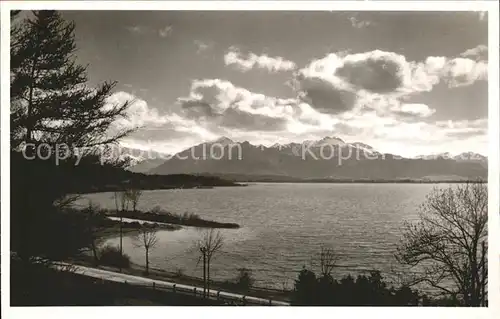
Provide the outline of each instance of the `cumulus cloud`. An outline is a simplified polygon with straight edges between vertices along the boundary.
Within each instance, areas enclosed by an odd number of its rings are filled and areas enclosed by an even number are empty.
[[[352,91],[349,87],[345,86],[340,83],[332,81],[329,81],[319,76],[316,77],[312,76],[306,76],[302,75],[298,77],[300,85],[299,98],[309,104],[314,106],[320,112],[325,113],[338,114],[349,110],[354,107],[356,98],[356,93]]]
[[[220,124],[225,127],[230,128],[234,128],[242,130],[253,131],[284,131],[287,127],[287,119],[283,117],[272,117],[260,114],[254,114],[235,108],[228,108],[224,113],[221,119]]]
[[[218,79],[206,79],[202,80],[196,80],[192,82],[191,88],[189,96],[177,99],[183,110],[183,114],[190,118],[202,120],[226,128],[237,128],[242,130],[275,131],[285,130],[290,122],[295,118],[299,118],[302,113],[301,106],[296,99],[284,99],[267,96],[263,94],[251,92],[243,88],[237,87],[230,82]],[[308,117],[306,110],[304,117]]]
[[[244,72],[248,71],[254,68],[266,69],[270,72],[291,71],[295,69],[296,65],[293,61],[287,60],[279,56],[275,57],[271,57],[265,54],[261,55],[257,55],[251,52],[245,55],[242,54],[237,48],[231,47],[224,57],[224,61],[226,65],[231,65]]]
[[[488,59],[488,47],[485,45],[480,44],[482,45],[479,45],[474,48],[469,49],[465,51],[460,54],[461,57],[469,57],[482,61],[487,61]]]
[[[456,58],[450,60],[446,66],[443,71],[444,76],[448,83],[450,87],[454,87],[465,86],[470,85],[479,80],[488,80],[488,65],[486,62],[482,61],[477,62],[473,60],[465,58]]]
[[[355,54],[349,54],[342,59],[343,65],[336,69],[335,75],[342,78],[359,88],[378,93],[389,93],[395,91],[403,85],[409,71],[407,67],[407,63],[404,56],[391,52],[387,52],[376,50],[374,51]]]
[[[420,104],[416,103],[411,104],[403,103],[404,104],[399,104],[399,106],[393,109],[393,111],[400,115],[404,116],[415,117],[419,117],[421,118],[428,117],[434,114],[437,111],[434,109],[432,109],[428,106],[424,104]]]
[[[124,144],[131,146],[131,145],[142,146],[137,148],[146,149],[153,149],[168,153],[178,151],[185,147],[191,146],[202,138],[214,138],[218,136],[217,133],[201,125],[196,121],[175,113],[161,114],[157,108],[149,106],[147,102],[129,93],[121,91],[113,94],[107,99],[104,108],[109,108],[116,105],[120,105],[128,101],[129,105],[126,112],[126,118],[120,118],[113,122],[110,128],[110,133],[127,129],[135,129],[137,130],[123,140]]]
[[[197,48],[197,54],[199,54],[213,47],[213,43],[207,43],[200,40],[195,40],[194,43]]]
[[[464,57],[453,58],[434,56],[428,57],[423,61],[407,61],[404,55],[378,50],[368,52],[351,54],[331,53],[320,59],[314,60],[303,68],[297,71],[294,85],[304,96],[308,97],[307,101],[320,110],[333,110],[333,113],[345,111],[354,108],[359,96],[368,93],[376,95],[386,94],[384,95],[402,97],[411,93],[431,91],[433,87],[442,81],[450,87],[454,87],[470,85],[479,80],[487,80],[487,62],[483,60],[475,60]],[[482,50],[476,48],[475,52]]]
[[[357,108],[338,114],[323,114],[308,104],[295,99],[283,99],[267,96],[236,87],[229,82],[215,79],[193,81],[190,96],[179,101],[186,109],[199,108],[209,108],[218,112],[195,114],[188,115],[184,112],[174,113],[162,113],[142,100],[126,92],[118,92],[107,98],[108,107],[128,101],[132,101],[128,110],[128,119],[119,120],[112,126],[116,128],[140,128],[122,141],[128,146],[143,149],[152,149],[167,153],[174,153],[202,142],[212,140],[224,135],[239,141],[247,140],[255,144],[271,145],[275,143],[285,143],[319,139],[328,135],[335,135],[350,141],[362,141],[383,152],[391,152],[403,155],[416,155],[415,152],[427,154],[457,149],[464,152],[464,146],[469,150],[478,152],[487,145],[487,118],[471,121],[450,121],[424,122],[417,119],[427,117],[435,110],[423,104],[398,104],[397,99],[392,99],[382,96],[370,100],[365,97],[365,102],[370,103],[369,108]],[[412,148],[406,154],[403,145],[412,142]],[[204,102],[205,98],[212,103]]]

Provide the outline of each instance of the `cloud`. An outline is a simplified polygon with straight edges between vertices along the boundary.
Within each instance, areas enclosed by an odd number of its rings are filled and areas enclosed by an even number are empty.
[[[173,27],[168,25],[163,28],[159,30],[158,31],[159,36],[163,38],[168,37],[173,31]]]
[[[442,81],[447,84],[450,88],[469,85],[481,80],[487,80],[487,72],[488,66],[486,61],[477,61],[463,57],[452,58],[436,56],[427,57],[424,61],[408,61],[403,55],[393,52],[376,50],[367,52],[351,54],[343,53],[331,53],[320,59],[313,60],[303,68],[297,71],[294,85],[309,98],[308,102],[322,111],[331,109],[335,112],[339,112],[354,108],[356,100],[362,95],[370,94],[394,96],[400,98],[413,93],[432,91],[433,87]]]
[[[151,27],[142,25],[136,25],[134,26],[129,26],[125,27],[128,31],[134,34],[138,35],[151,34],[155,34],[155,33],[159,36],[163,38],[168,37],[173,31],[173,30],[172,26],[168,26],[168,25],[161,29],[157,30]]]
[[[243,130],[272,131],[276,131],[285,130],[289,122],[295,117],[299,117],[301,112],[300,107],[296,99],[283,99],[271,97],[262,94],[251,92],[243,88],[237,87],[230,82],[218,79],[205,79],[203,80],[196,80],[192,82],[190,93],[188,97],[182,97],[177,100],[182,107],[183,113],[186,117],[202,121],[227,128],[231,128]]]
[[[450,87],[454,87],[465,86],[470,85],[479,80],[488,80],[488,66],[487,62],[483,61],[477,62],[473,60],[465,58],[454,58],[449,61],[443,72],[445,79]]]
[[[287,119],[283,117],[271,117],[261,114],[254,114],[235,108],[229,108],[224,112],[220,122],[221,125],[228,128],[234,128],[242,130],[253,131],[284,131],[287,127]]]
[[[353,16],[349,18],[349,20],[351,23],[352,27],[357,28],[359,29],[368,27],[373,24],[370,21],[366,20],[365,21],[357,19],[355,16]]]
[[[414,104],[402,103],[404,104],[399,104],[397,108],[396,106],[392,111],[399,115],[403,116],[414,117],[424,118],[432,115],[437,111],[434,109],[432,109],[428,106],[424,104],[412,103]]]
[[[281,57],[271,57],[267,55],[257,55],[251,52],[244,56],[237,48],[231,47],[224,57],[224,61],[226,65],[230,65],[236,67],[239,71],[245,72],[255,68],[265,69],[273,73],[281,71],[291,71],[295,69],[296,65],[293,61],[287,60]]]
[[[127,26],[125,27],[129,32],[137,34],[142,34],[148,31],[148,28],[144,26],[138,25],[134,26]]]
[[[142,100],[127,92],[117,92],[108,98],[107,107],[129,101],[133,101],[127,111],[129,118],[116,121],[111,127],[118,129],[139,127],[137,131],[123,140],[124,144],[143,149],[151,149],[168,153],[178,152],[193,145],[225,135],[240,141],[247,140],[255,144],[271,145],[277,142],[281,143],[300,142],[307,139],[319,139],[328,135],[335,135],[350,141],[361,141],[370,145],[380,151],[405,155],[430,154],[453,150],[461,151],[469,150],[479,152],[487,146],[487,119],[452,121],[422,122],[421,118],[428,118],[433,111],[428,105],[403,103],[399,104],[397,99],[381,95],[377,96],[367,95],[361,98],[370,106],[357,108],[336,114],[323,114],[310,105],[297,99],[283,99],[252,92],[219,79],[194,80],[188,97],[178,99],[183,108],[179,113],[162,113]],[[187,114],[186,111],[203,110],[200,114]],[[410,143],[412,147],[406,148]]]
[[[204,139],[214,139],[220,135],[216,128],[206,127],[197,121],[186,117],[181,114],[172,113],[164,114],[160,113],[157,108],[149,106],[147,102],[129,93],[121,91],[115,93],[108,98],[106,102],[105,109],[115,105],[119,105],[130,100],[130,105],[127,110],[127,118],[118,119],[110,126],[110,133],[127,129],[135,128],[137,130],[122,140],[124,145],[132,146],[142,149],[152,149],[167,153],[174,153],[193,145]]]
[[[298,77],[299,85],[299,96],[301,100],[313,106],[320,112],[325,113],[338,114],[350,110],[355,106],[356,94],[348,88],[343,86],[339,83],[331,82],[321,77],[305,76],[303,75]]]
[[[194,44],[196,45],[197,49],[197,54],[199,54],[213,47],[213,43],[208,43],[198,40],[194,40]]]
[[[479,45],[474,48],[470,49],[469,49],[465,51],[460,54],[461,57],[471,57],[477,60],[482,61],[487,61],[488,59],[488,47],[485,45]]]
[[[387,52],[376,50],[374,51],[355,54],[349,54],[342,59],[343,64],[335,70],[335,75],[344,79],[348,82],[359,88],[378,93],[389,93],[394,91],[404,85],[405,77],[409,71],[405,57],[401,55],[391,52]]]

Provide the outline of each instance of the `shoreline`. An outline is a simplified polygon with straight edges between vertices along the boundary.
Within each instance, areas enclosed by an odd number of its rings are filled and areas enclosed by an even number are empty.
[[[155,209],[145,212],[141,211],[126,211],[106,210],[104,214],[107,217],[119,218],[121,217],[134,220],[139,223],[140,221],[147,222],[158,225],[164,224],[164,226],[169,225],[173,227],[177,226],[181,226],[205,228],[232,229],[237,229],[241,227],[239,224],[234,223],[220,222],[202,219],[202,218],[195,214],[184,213],[184,215],[175,214],[159,209]]]

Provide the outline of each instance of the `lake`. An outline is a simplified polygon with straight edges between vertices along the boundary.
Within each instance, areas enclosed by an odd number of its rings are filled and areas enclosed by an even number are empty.
[[[307,183],[255,183],[245,187],[226,187],[222,188],[144,191],[137,209],[147,210],[157,206],[175,213],[193,212],[204,219],[238,223],[242,228],[220,230],[224,238],[224,245],[219,253],[215,255],[211,265],[211,279],[235,279],[239,268],[251,268],[257,286],[279,288],[293,288],[293,283],[302,267],[311,263],[319,253],[322,245],[333,248],[339,256],[339,268],[335,269],[336,276],[376,269],[390,274],[398,264],[393,256],[401,237],[401,227],[405,220],[416,220],[418,208],[434,187],[448,187],[448,184],[347,184]],[[164,269],[173,273],[180,269],[187,275],[202,277],[202,265],[194,242],[202,236],[201,231],[189,226],[177,231],[159,231],[159,244],[150,254],[151,267]],[[85,205],[89,199],[103,208],[115,209],[112,192],[86,195],[79,203]],[[123,239],[124,249],[134,263],[144,264],[144,251],[134,247],[131,237]],[[110,238],[107,243],[118,245],[118,238]]]

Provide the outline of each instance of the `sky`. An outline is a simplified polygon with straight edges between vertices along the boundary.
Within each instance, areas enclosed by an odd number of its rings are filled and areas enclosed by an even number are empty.
[[[76,22],[77,61],[88,65],[90,84],[95,85],[107,80],[118,81],[115,92],[107,101],[111,104],[132,100],[127,119],[116,122],[115,127],[139,127],[136,131],[121,142],[130,147],[173,153],[199,143],[225,136],[234,140],[268,145],[319,139],[328,136],[338,137],[348,142],[361,142],[370,145],[379,151],[408,156],[449,152],[453,154],[470,151],[487,155],[487,84],[488,50],[487,14],[476,12],[362,12],[210,11],[63,11],[63,17]]]

